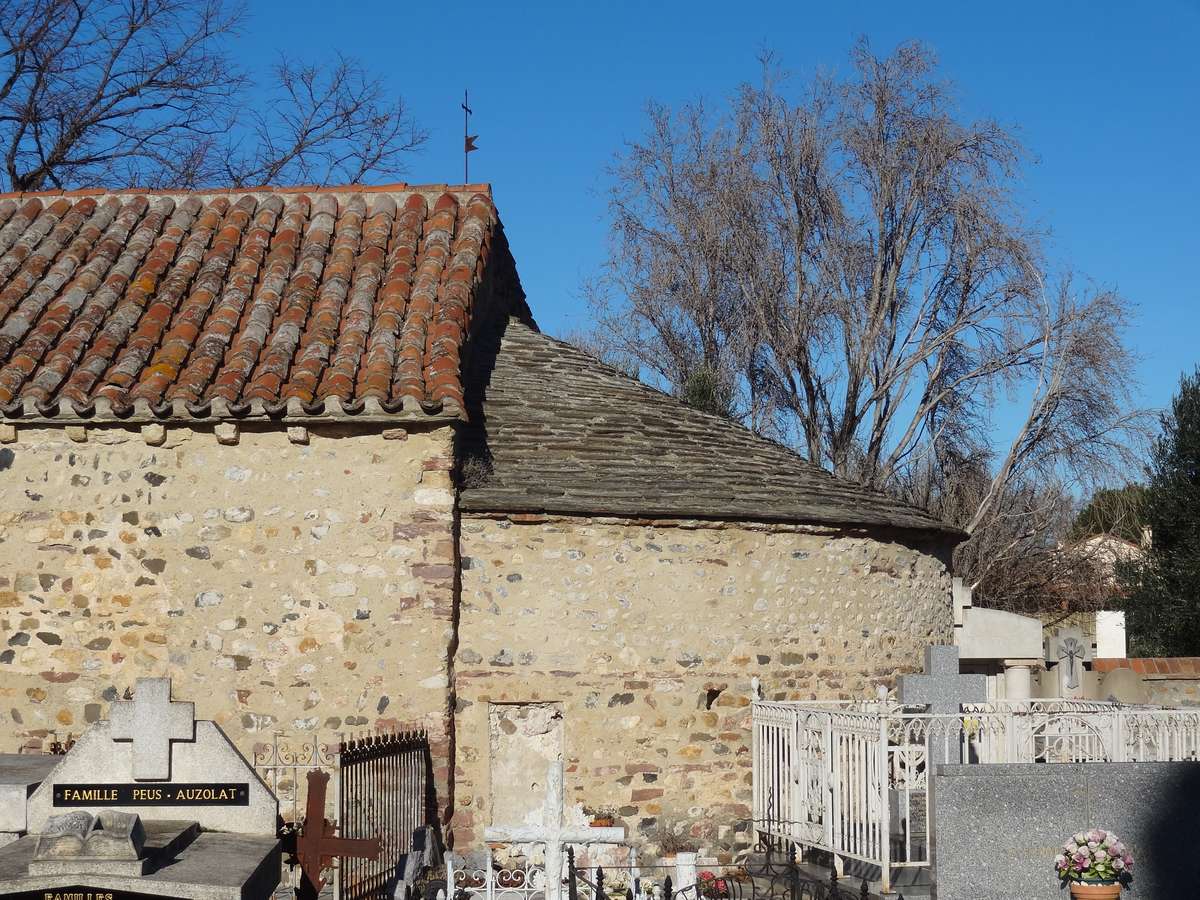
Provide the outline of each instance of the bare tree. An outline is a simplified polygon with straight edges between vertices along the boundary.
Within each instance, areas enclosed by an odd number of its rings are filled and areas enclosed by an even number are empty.
[[[1105,544],[1073,540],[1072,533],[1078,501],[1062,481],[1030,479],[1006,486],[993,503],[993,512],[956,552],[955,567],[973,590],[976,604],[1026,614],[1050,614],[1064,618],[1074,613],[1113,608],[1117,591],[1113,560]],[[973,519],[985,496],[993,491],[993,472],[971,460],[942,473],[943,484],[930,492],[932,511],[951,522]]]
[[[964,460],[986,461],[987,484],[953,520],[973,534],[1005,512],[1006,502],[1041,483],[1094,482],[1130,463],[1130,437],[1145,426],[1145,416],[1129,408],[1134,359],[1122,342],[1127,305],[1117,293],[1046,274],[1041,235],[1022,221],[1012,189],[1024,152],[1013,136],[993,121],[965,122],[955,115],[951,89],[935,78],[933,55],[911,43],[882,59],[860,41],[849,80],[815,79],[798,101],[786,98],[777,68],[767,59],[761,85],[744,86],[717,116],[698,102],[675,111],[652,105],[645,138],[629,145],[612,168],[610,256],[601,277],[588,287],[600,332],[678,393],[695,371],[712,371],[736,395],[735,412],[752,427],[798,445],[810,459],[843,476],[891,490],[945,490]],[[1003,397],[1024,403],[1025,416],[1012,433],[997,440],[993,415]]]
[[[322,181],[393,175],[402,169],[402,155],[424,140],[398,101],[385,101],[383,87],[352,60],[340,59],[328,67],[281,62],[274,73],[280,86],[267,112],[258,112],[248,100],[249,79],[225,49],[243,21],[243,8],[221,0],[0,0],[0,147],[10,188],[18,190],[115,184],[192,187],[217,178],[242,182],[289,178]]]
[[[253,111],[249,114],[253,148],[248,155],[231,156],[225,171],[230,182],[237,185],[273,183],[283,179],[308,183],[327,183],[335,179],[356,183],[375,173],[398,173],[404,170],[404,156],[420,147],[428,136],[409,115],[401,99],[389,100],[380,79],[370,77],[355,60],[340,56],[333,66],[295,65],[282,58],[274,69],[278,87],[269,112]]]

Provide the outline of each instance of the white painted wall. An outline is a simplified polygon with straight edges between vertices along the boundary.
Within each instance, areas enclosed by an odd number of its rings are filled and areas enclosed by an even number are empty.
[[[1125,619],[1125,613],[1121,611],[1101,611],[1096,613],[1096,641],[1095,658],[1125,658],[1127,654],[1127,641]]]

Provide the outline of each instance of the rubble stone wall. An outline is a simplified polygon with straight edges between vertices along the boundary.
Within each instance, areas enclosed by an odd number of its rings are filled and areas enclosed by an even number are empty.
[[[450,428],[416,431],[323,427],[290,436],[282,426],[243,429],[236,445],[220,444],[212,429],[168,427],[163,445],[149,445],[138,428],[96,426],[77,429],[21,427],[0,446],[0,732],[1,750],[44,748],[55,736],[77,735],[143,675],[170,675],[178,698],[196,701],[197,716],[216,720],[247,755],[278,730],[296,740],[370,728],[421,727],[428,728],[446,779],[449,664],[456,572]]]
[[[455,844],[471,847],[492,822],[488,754],[489,703],[556,703],[562,705],[567,797],[573,813],[611,811],[636,841],[655,847],[666,830],[685,833],[701,848],[721,853],[747,843],[751,793],[750,716],[751,679],[757,675],[766,699],[872,698],[877,684],[892,685],[898,672],[919,671],[926,644],[950,641],[952,622],[948,546],[878,533],[798,527],[755,527],[736,523],[642,522],[525,516],[464,516],[461,523],[462,595],[455,669],[456,713]]]

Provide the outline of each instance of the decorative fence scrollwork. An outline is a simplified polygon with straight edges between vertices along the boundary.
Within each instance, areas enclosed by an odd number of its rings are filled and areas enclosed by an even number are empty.
[[[878,867],[885,891],[896,869],[929,867],[928,759],[933,758],[963,764],[1175,761],[1200,759],[1200,710],[1169,710],[1085,701],[1035,700],[966,705],[958,715],[918,714],[893,702],[786,703],[758,701],[753,706],[753,814],[759,838],[821,850]]]

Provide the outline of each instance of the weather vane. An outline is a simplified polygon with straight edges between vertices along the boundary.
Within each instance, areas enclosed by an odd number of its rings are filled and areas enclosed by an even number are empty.
[[[464,89],[464,100],[462,106],[464,113],[464,184],[469,182],[469,153],[478,149],[475,143],[478,136],[469,134],[469,118],[473,112],[469,106],[468,92]]]

